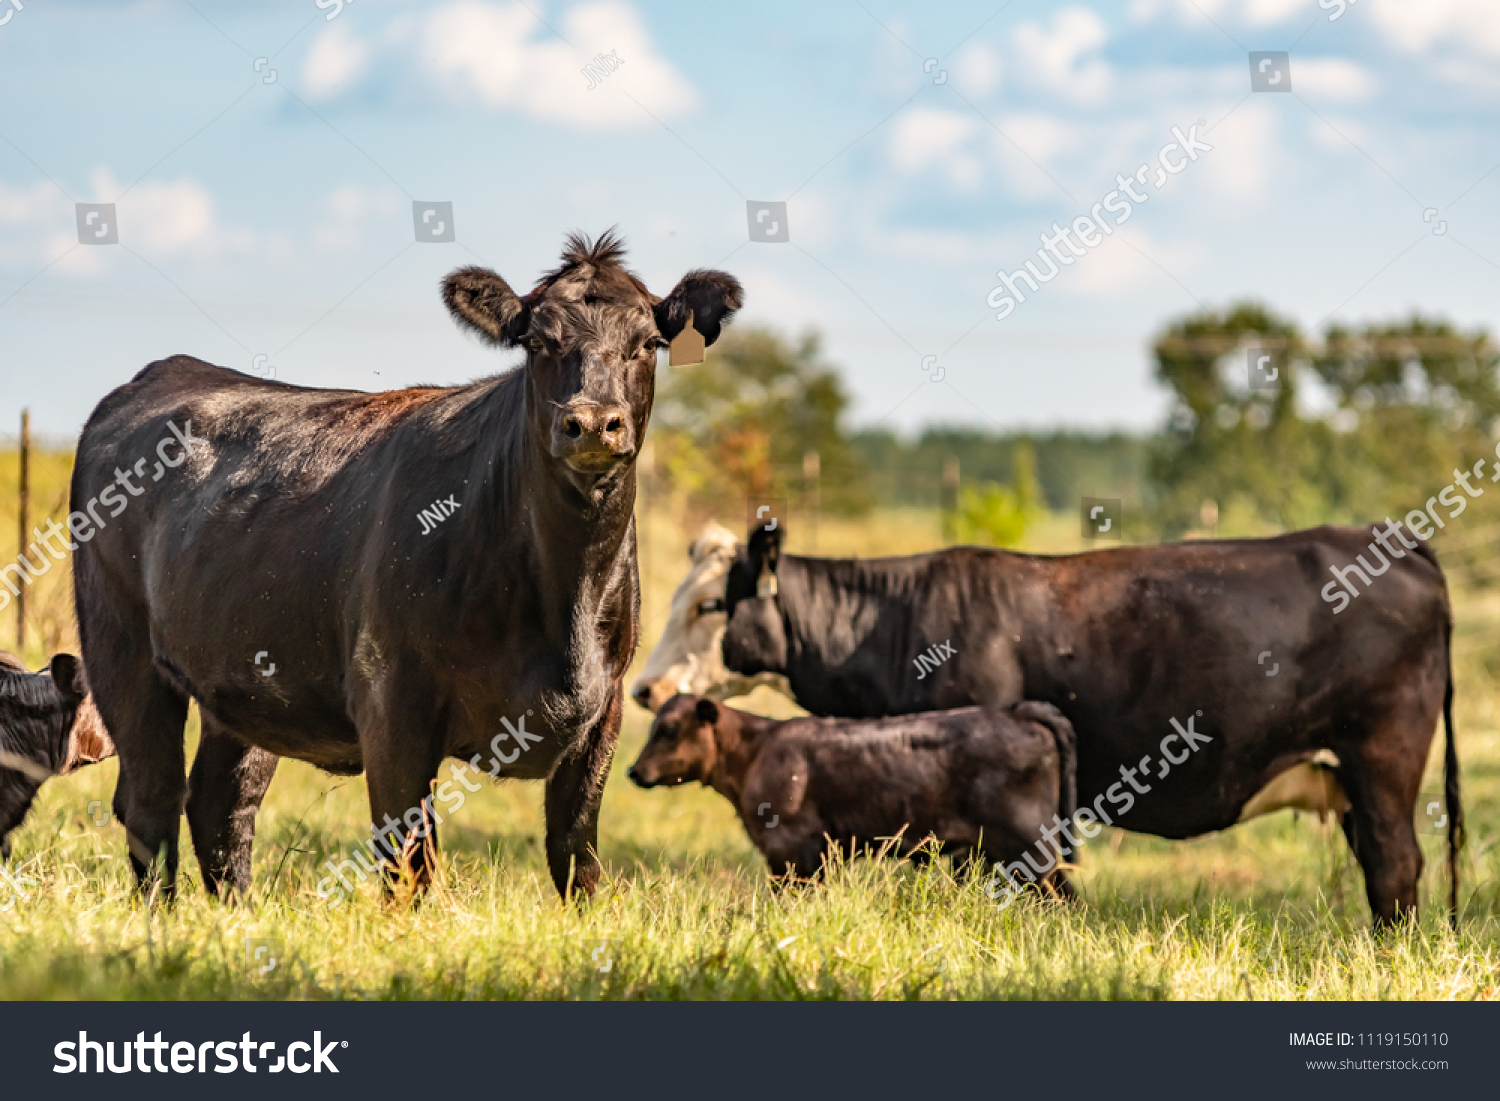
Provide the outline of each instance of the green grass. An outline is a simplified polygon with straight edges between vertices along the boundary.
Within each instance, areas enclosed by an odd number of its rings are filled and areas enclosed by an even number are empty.
[[[1372,934],[1361,875],[1336,827],[1285,812],[1217,835],[1180,843],[1108,830],[1083,850],[1080,907],[1025,899],[1002,911],[985,895],[983,879],[956,877],[948,865],[862,860],[836,866],[821,883],[776,891],[726,801],[704,788],[638,791],[623,776],[644,740],[648,718],[632,704],[602,809],[600,849],[607,875],[592,905],[569,908],[556,897],[542,857],[541,785],[509,782],[484,788],[441,829],[437,885],[417,906],[386,903],[372,885],[337,907],[316,894],[325,861],[350,853],[368,828],[364,780],[331,778],[295,761],[283,762],[257,823],[254,905],[225,906],[204,895],[185,828],[181,893],[174,907],[147,907],[136,896],[120,827],[91,819],[91,802],[108,807],[118,766],[113,761],[47,785],[16,843],[9,874],[34,881],[19,899],[1,887],[0,997],[133,999],[820,998],[1438,999],[1495,997],[1500,978],[1500,689],[1475,656],[1458,668],[1458,727],[1471,841],[1463,866],[1463,915],[1457,934],[1446,928],[1443,840],[1423,811],[1441,776],[1436,747],[1417,813],[1426,863],[1419,923],[1383,936]],[[904,514],[821,526],[820,551],[908,552],[938,540],[931,516]],[[647,531],[645,613],[648,648],[685,559],[686,524],[655,515]],[[1071,549],[1077,525],[1060,517],[1033,535],[1037,549]],[[276,940],[277,967],[262,974],[246,943]],[[44,626],[70,646],[71,622]]]
[[[1444,925],[1440,836],[1425,830],[1424,916],[1416,927],[1381,937],[1371,934],[1361,877],[1336,829],[1286,814],[1183,844],[1108,831],[1083,851],[1083,907],[1024,900],[1002,911],[986,896],[982,879],[955,877],[948,865],[859,860],[834,868],[824,883],[776,891],[726,802],[704,789],[637,791],[617,767],[606,792],[600,834],[607,876],[592,905],[569,909],[556,897],[542,859],[540,785],[501,784],[473,796],[443,830],[438,886],[417,906],[386,903],[372,884],[339,906],[317,896],[323,861],[349,851],[366,827],[363,782],[328,778],[297,762],[284,763],[260,814],[254,906],[222,906],[203,893],[183,830],[184,880],[177,904],[152,910],[136,898],[119,827],[94,825],[87,804],[110,798],[114,762],[49,785],[18,841],[10,873],[38,881],[0,920],[0,994],[12,998],[1269,998],[1466,998],[1495,996],[1500,966],[1500,914],[1493,840],[1500,734],[1469,716],[1465,744],[1473,843],[1465,875],[1465,917],[1456,936]],[[246,940],[277,940],[278,967],[263,975],[252,962]],[[645,723],[633,715],[619,757],[628,762],[642,743]]]

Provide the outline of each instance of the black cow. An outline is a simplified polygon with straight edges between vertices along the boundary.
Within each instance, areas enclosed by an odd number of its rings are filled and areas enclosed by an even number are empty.
[[[1446,718],[1446,783],[1449,823],[1450,908],[1457,909],[1457,853],[1464,837],[1451,709],[1450,613],[1445,580],[1429,547],[1398,532],[1412,550],[1393,557],[1369,589],[1338,615],[1318,596],[1333,566],[1344,568],[1369,551],[1370,537],[1359,529],[1326,527],[1272,538],[1125,548],[1066,556],[1036,556],[967,546],[903,558],[840,560],[782,555],[785,527],[757,529],[727,577],[724,660],[738,674],[785,674],[797,701],[814,714],[864,717],[1030,700],[1053,702],[1078,732],[1078,799],[1126,829],[1181,839],[1234,825],[1247,801],[1280,773],[1331,749],[1352,808],[1341,821],[1365,875],[1368,900],[1378,924],[1415,910],[1422,858],[1413,827],[1413,812],[1439,712]],[[1179,760],[1146,762],[1159,751]]]
[[[16,656],[0,650],[0,861],[11,855],[10,833],[21,824],[43,782],[54,776],[64,775],[113,755],[115,750],[88,696],[81,665],[73,654],[55,654],[46,670],[32,674]]]
[[[595,849],[599,800],[622,720],[620,682],[638,638],[634,465],[652,406],[657,349],[691,324],[711,344],[741,302],[741,286],[724,272],[692,271],[662,300],[622,267],[623,245],[609,233],[594,243],[570,237],[560,265],[523,297],[485,268],[458,269],[443,281],[444,300],[457,322],[494,346],[526,348],[523,367],[466,385],[371,393],[306,388],[257,379],[181,355],[151,365],[99,403],[81,437],[72,488],[76,600],[85,665],[122,763],[115,803],[140,878],[162,853],[167,888],[175,879],[178,824],[184,805],[206,884],[247,889],[254,816],[281,755],[340,774],[367,773],[372,815],[386,860],[409,860],[418,885],[427,881],[432,782],[444,757],[498,757],[510,777],[546,780],[547,863],[558,890],[592,893],[600,871]],[[204,736],[186,783],[182,729],[189,698],[199,703]]]

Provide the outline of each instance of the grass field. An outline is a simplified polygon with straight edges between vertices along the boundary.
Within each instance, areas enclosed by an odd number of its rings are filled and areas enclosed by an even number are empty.
[[[1181,843],[1109,830],[1085,848],[1077,880],[1086,903],[1075,908],[1026,899],[1002,911],[986,896],[982,879],[957,880],[947,866],[861,860],[837,867],[819,884],[776,892],[727,803],[706,789],[638,791],[623,774],[644,740],[649,718],[632,704],[602,807],[600,846],[607,875],[592,905],[570,909],[556,898],[542,855],[541,785],[505,782],[475,794],[442,830],[437,886],[418,906],[383,902],[374,886],[339,906],[317,897],[324,862],[350,853],[369,827],[363,780],[331,778],[299,762],[284,761],[259,817],[253,907],[223,906],[204,896],[183,828],[183,889],[175,907],[151,909],[136,898],[121,828],[105,820],[117,767],[113,761],[47,785],[17,841],[0,893],[0,993],[5,998],[214,999],[734,998],[1393,999],[1492,998],[1500,984],[1500,688],[1481,663],[1487,638],[1465,624],[1486,602],[1459,594],[1458,728],[1470,841],[1463,863],[1462,919],[1456,935],[1445,926],[1442,835],[1423,808],[1440,791],[1438,739],[1417,816],[1427,863],[1420,923],[1380,937],[1372,935],[1361,875],[1336,827],[1285,812],[1221,834]],[[907,512],[818,525],[819,553],[902,553],[938,545],[935,517]],[[643,534],[645,657],[685,560],[689,532],[662,501]],[[38,667],[52,648],[77,648],[62,566],[34,585],[27,661]],[[0,561],[13,554],[16,463],[0,452]],[[57,509],[67,473],[66,455],[40,461],[33,513]],[[1077,520],[1059,516],[1027,539],[1027,550],[1077,549]],[[13,608],[0,613],[0,647],[13,644]],[[811,549],[794,513],[790,549]],[[786,712],[779,699],[756,695],[751,702]]]

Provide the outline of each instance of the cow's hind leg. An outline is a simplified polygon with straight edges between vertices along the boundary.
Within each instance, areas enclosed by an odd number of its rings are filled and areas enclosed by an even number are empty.
[[[621,686],[616,684],[608,709],[580,746],[559,759],[546,783],[545,801],[547,861],[556,889],[566,898],[571,890],[592,898],[602,871],[597,855],[597,824],[601,798],[616,745],[623,714]]]
[[[186,811],[193,842],[206,888],[221,898],[225,886],[234,897],[247,897],[251,884],[251,859],[256,815],[280,759],[265,750],[245,744],[205,715],[203,719],[203,733],[189,779]]]
[[[1416,914],[1418,883],[1424,862],[1414,829],[1413,817],[1429,739],[1372,739],[1353,749],[1339,748],[1339,777],[1353,806],[1345,815],[1344,830],[1365,877],[1366,893],[1376,925],[1382,927]]]

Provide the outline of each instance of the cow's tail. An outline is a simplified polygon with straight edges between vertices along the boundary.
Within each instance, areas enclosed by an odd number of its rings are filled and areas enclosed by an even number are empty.
[[[1465,843],[1466,835],[1461,798],[1459,766],[1456,751],[1452,706],[1454,694],[1450,642],[1446,656],[1447,678],[1443,711],[1445,730],[1445,760],[1444,765],[1445,799],[1448,821],[1448,851],[1450,924],[1456,932],[1458,921],[1458,893],[1459,887],[1458,856]]]
[[[1448,822],[1448,856],[1450,925],[1457,930],[1459,881],[1458,858],[1467,840],[1461,799],[1459,763],[1457,758],[1452,707],[1454,692],[1452,665],[1452,611],[1448,601],[1446,580],[1434,550],[1424,541],[1420,541],[1416,553],[1431,562],[1437,570],[1442,583],[1445,617],[1444,631],[1446,684],[1443,711],[1445,738],[1444,782],[1446,811]]]

